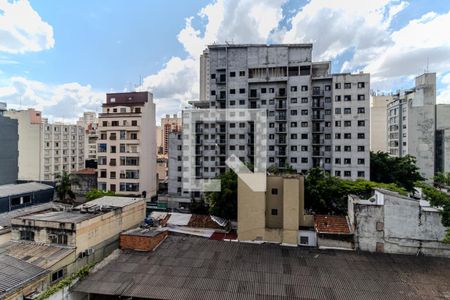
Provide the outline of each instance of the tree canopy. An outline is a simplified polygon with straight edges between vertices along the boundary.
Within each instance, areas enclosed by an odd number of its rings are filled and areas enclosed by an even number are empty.
[[[227,170],[227,171],[217,177],[221,182],[221,192],[210,192],[206,193],[206,201],[209,205],[209,213],[213,215],[227,219],[236,220],[237,218],[237,174],[231,170]]]
[[[104,191],[96,189],[93,189],[85,194],[85,197],[87,201],[90,201],[95,199],[100,198],[104,196],[114,196],[115,194],[114,192],[110,191]]]
[[[55,176],[56,178],[56,185],[55,189],[58,197],[61,202],[67,202],[69,199],[71,203],[76,198],[71,188],[72,188],[72,184],[78,184],[78,183],[71,173],[70,174],[65,171],[62,172],[62,173]]]
[[[437,172],[433,178],[435,186],[442,187],[450,187],[450,172],[446,173],[442,172]]]
[[[394,183],[408,191],[413,191],[414,189],[415,182],[425,180],[419,173],[419,169],[416,165],[416,161],[415,157],[408,155],[401,157],[394,157],[384,152],[379,151],[370,153],[370,180],[375,182],[384,183]]]

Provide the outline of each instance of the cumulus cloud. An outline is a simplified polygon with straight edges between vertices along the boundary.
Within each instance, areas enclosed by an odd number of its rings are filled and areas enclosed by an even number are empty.
[[[30,80],[23,77],[11,77],[8,87],[0,88],[0,101],[8,103],[8,108],[18,109],[35,108],[45,112],[45,116],[54,121],[63,120],[73,123],[85,111],[100,111],[101,105],[105,97],[105,93],[94,91],[91,86],[77,83],[68,83],[57,85],[50,85],[37,81]]]
[[[0,51],[14,54],[19,53],[40,51],[51,48],[54,46],[55,41],[53,35],[53,28],[41,18],[39,14],[32,8],[28,0],[20,0],[11,2],[7,0],[0,0]]]

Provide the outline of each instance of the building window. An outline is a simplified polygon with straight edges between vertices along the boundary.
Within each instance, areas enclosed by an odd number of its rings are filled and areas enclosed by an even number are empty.
[[[230,72],[230,77],[235,77],[236,76],[236,72]]]
[[[341,171],[335,171],[335,176],[339,176],[337,177],[341,176]]]
[[[292,110],[291,109],[290,114],[293,116],[297,115],[297,110]]]
[[[364,88],[365,86],[365,82],[358,82],[358,88]]]
[[[358,127],[364,127],[365,125],[365,121],[363,120],[358,120]]]
[[[275,216],[278,215],[278,210],[276,209],[271,209],[271,215]]]
[[[351,89],[351,83],[344,83],[344,89]]]
[[[360,157],[357,161],[359,165],[364,165],[365,163],[365,159],[361,158]]]
[[[341,89],[341,83],[335,83],[335,89]]]
[[[301,122],[301,127],[308,127],[308,122]]]
[[[291,92],[297,92],[297,86],[291,86],[290,89]]]
[[[290,127],[294,127],[292,128],[297,127],[297,122],[291,122],[290,125]]]
[[[344,171],[344,177],[351,177],[351,171]]]
[[[235,94],[236,92],[236,90],[234,89],[230,89],[229,93],[230,91],[230,94]]]
[[[290,101],[292,103],[297,103],[297,98],[291,98]]]
[[[357,174],[358,177],[365,177],[365,172],[363,171],[358,171]]]
[[[351,133],[344,133],[344,139],[351,139]]]
[[[245,88],[240,88],[239,91],[240,94],[245,94]]]
[[[335,158],[335,164],[341,164],[341,159],[339,158]]]
[[[273,195],[278,195],[278,189],[276,188],[272,188],[271,193]]]
[[[300,236],[300,244],[303,245],[309,245],[309,237],[307,236]]]
[[[344,114],[351,114],[351,108],[344,108]]]
[[[293,157],[290,159],[291,163],[297,163],[297,158],[295,157]]]
[[[308,111],[306,108],[305,110],[301,110],[301,115],[308,115]]]
[[[344,127],[351,127],[351,121],[349,120],[345,120],[344,123]]]
[[[35,235],[34,231],[28,230],[23,230],[25,231],[20,231],[20,238],[21,240],[34,241],[35,237]]]
[[[60,279],[64,276],[64,271],[65,270],[61,269],[53,273],[52,274],[52,282],[54,282]]]
[[[358,133],[358,139],[364,139],[365,138],[365,134],[363,133]]]
[[[351,163],[351,159],[349,158],[344,158],[344,164],[346,165],[350,165]]]
[[[341,114],[341,108],[335,108],[335,114]]]
[[[244,71],[240,71],[239,73],[239,77],[240,75],[242,77],[243,75],[244,77],[246,72]]]
[[[365,108],[363,107],[358,107],[358,113],[363,114],[365,113]]]
[[[306,157],[302,157],[301,160],[302,163],[308,163],[308,158]]]
[[[308,86],[304,85],[302,86],[301,87],[301,91],[308,91]]]
[[[357,100],[358,98],[358,102],[359,101],[365,100],[365,95],[363,94],[359,94]]]
[[[365,146],[358,146],[357,148],[358,152],[364,152],[365,150]]]

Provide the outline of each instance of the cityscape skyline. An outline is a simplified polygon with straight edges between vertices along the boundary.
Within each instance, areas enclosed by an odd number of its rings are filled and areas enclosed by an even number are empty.
[[[92,110],[98,112],[107,92],[130,90],[147,90],[153,93],[157,109],[156,120],[167,114],[178,113],[189,101],[199,99],[198,80],[200,54],[208,44],[227,42],[277,43],[312,42],[316,45],[313,55],[314,60],[332,60],[332,73],[344,71],[355,72],[363,70],[371,73],[371,86],[373,90],[387,91],[411,86],[415,76],[426,70],[437,73],[437,103],[449,103],[450,75],[447,71],[450,63],[445,54],[450,51],[449,38],[444,25],[450,21],[450,4],[443,1],[428,3],[421,1],[372,1],[368,4],[349,1],[327,5],[322,1],[260,1],[257,5],[248,1],[197,1],[188,5],[181,1],[169,9],[158,2],[150,4],[142,2],[132,7],[116,3],[105,8],[98,2],[93,2],[88,8],[86,4],[51,5],[41,2],[21,0],[14,2],[0,2],[2,31],[7,38],[0,48],[0,101],[7,102],[12,109],[33,107],[40,110],[52,121],[75,123],[84,111]],[[323,26],[341,19],[327,35],[320,35],[321,26],[311,26],[321,18],[327,18]],[[120,15],[124,22],[118,22],[125,29],[113,30],[119,26],[110,20]],[[264,22],[257,16],[262,10],[267,16]],[[164,30],[154,30],[155,24],[160,24]],[[73,20],[78,20],[83,26],[75,26]],[[144,33],[151,33],[152,38],[147,40]],[[124,50],[130,55],[123,59]],[[164,18],[169,12],[172,18]],[[88,25],[91,30],[82,30]],[[110,25],[114,34],[109,33]]]

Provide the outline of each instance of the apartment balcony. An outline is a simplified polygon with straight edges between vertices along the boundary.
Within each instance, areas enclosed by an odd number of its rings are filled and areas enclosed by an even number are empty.
[[[324,90],[320,89],[321,90],[317,89],[313,89],[312,96],[315,97],[323,97],[324,95]]]
[[[324,109],[324,103],[316,102],[313,101],[312,106],[313,109]]]
[[[260,98],[259,93],[256,92],[252,93],[252,92],[248,94],[248,98],[249,100],[254,99],[258,99]]]
[[[323,121],[324,119],[324,115],[314,114],[312,116],[312,120],[315,121]]]
[[[312,141],[312,145],[323,145],[324,143],[324,139],[313,139]]]
[[[276,130],[275,131],[276,133],[285,134],[287,133],[287,128],[278,127],[274,129]]]
[[[285,115],[278,115],[275,117],[275,121],[281,122],[285,122],[287,120],[287,116]]]
[[[279,99],[283,99],[287,98],[287,93],[285,92],[278,92],[275,94],[275,98]]]
[[[287,152],[285,151],[276,151],[275,155],[279,157],[285,157],[287,156]]]
[[[203,134],[203,128],[198,128],[195,130],[195,134]]]
[[[285,103],[278,103],[275,105],[275,109],[278,110],[286,110],[287,108],[287,104]]]
[[[313,151],[312,154],[313,157],[322,157],[324,156],[324,152],[322,151]]]
[[[261,108],[261,105],[259,104],[254,103],[250,103],[248,106],[248,108],[253,109],[257,109]]]
[[[225,101],[226,99],[226,95],[216,95],[216,101]]]
[[[222,139],[218,140],[217,144],[222,145],[226,144],[226,139]]]
[[[281,145],[286,145],[287,144],[287,140],[285,139],[278,139],[277,141],[276,139],[276,144]]]
[[[215,80],[216,84],[222,85],[226,84],[226,77],[222,76],[219,75]]]
[[[313,127],[312,130],[313,133],[323,133],[324,131],[324,127]]]

